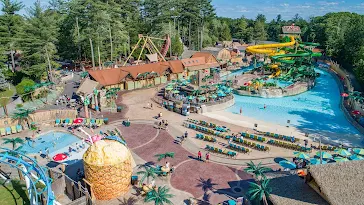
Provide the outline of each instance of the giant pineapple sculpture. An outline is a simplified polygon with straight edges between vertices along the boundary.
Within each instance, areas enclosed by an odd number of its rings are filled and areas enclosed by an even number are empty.
[[[129,191],[131,179],[132,171],[132,166],[133,160],[130,152],[128,148],[121,143],[117,141],[111,140],[101,140],[96,142],[91,146],[88,149],[83,156],[84,163],[85,175],[86,180],[92,184],[92,190],[96,199],[101,200],[108,200],[113,199],[125,194]]]

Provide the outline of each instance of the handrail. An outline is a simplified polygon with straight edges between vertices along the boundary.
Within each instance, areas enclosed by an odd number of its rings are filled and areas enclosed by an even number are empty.
[[[51,188],[51,179],[45,174],[44,169],[40,166],[38,164],[35,160],[27,156],[20,152],[15,151],[5,148],[0,148],[1,152],[0,153],[0,162],[7,164],[19,170],[30,179],[30,182],[36,194],[38,195],[46,191],[47,191],[47,205],[53,205],[54,203],[54,196],[53,192]],[[41,180],[43,180],[45,187],[41,193],[37,193],[36,183]],[[35,171],[39,176],[39,178],[35,183],[32,179],[32,175],[31,171]],[[23,165],[26,169],[25,168],[26,172],[18,165]],[[17,162],[15,164],[8,161],[13,161]],[[38,201],[38,199],[36,196],[36,201]],[[21,156],[19,157],[14,157],[16,156]],[[11,155],[15,154],[15,156]]]

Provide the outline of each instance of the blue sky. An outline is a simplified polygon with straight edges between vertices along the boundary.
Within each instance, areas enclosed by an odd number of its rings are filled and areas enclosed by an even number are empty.
[[[280,13],[284,19],[291,19],[297,12],[301,16],[305,18],[312,16],[316,16],[323,15],[329,12],[333,12],[346,11],[355,12],[360,14],[364,14],[364,0],[349,0],[339,1],[330,0],[326,1],[314,0],[212,0],[213,5],[215,6],[217,15],[222,16],[236,18],[243,16],[243,15],[248,18],[254,18],[260,13],[266,15],[267,19],[270,20],[274,18]],[[27,6],[31,6],[36,0],[23,0],[23,3]],[[47,0],[41,0],[42,5],[46,5]]]

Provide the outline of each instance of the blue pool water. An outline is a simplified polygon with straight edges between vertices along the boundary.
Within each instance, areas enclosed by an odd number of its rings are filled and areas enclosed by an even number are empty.
[[[271,83],[275,82],[276,83],[278,87],[280,87],[284,88],[289,86],[293,84],[292,82],[286,81],[281,81],[273,79],[269,79],[265,81],[268,82],[273,82]]]
[[[29,140],[26,141],[21,150],[27,153],[39,153],[41,150],[43,154],[47,148],[49,149],[49,153],[51,153],[68,146],[71,144],[81,140],[75,136],[69,133],[59,132],[52,132],[42,135],[37,138],[36,138],[34,143]]]
[[[265,121],[286,126],[287,125],[287,120],[290,120],[290,124],[305,132],[320,134],[326,136],[327,140],[331,140],[340,143],[355,145],[361,145],[362,138],[358,131],[346,118],[343,112],[339,107],[341,98],[338,85],[332,75],[325,71],[316,69],[316,71],[322,75],[316,80],[316,86],[311,90],[299,95],[289,97],[275,98],[264,98],[241,96],[235,95],[235,105],[226,110],[233,113],[238,113],[241,106],[244,114],[242,115]],[[264,104],[266,105],[266,109],[264,109]]]

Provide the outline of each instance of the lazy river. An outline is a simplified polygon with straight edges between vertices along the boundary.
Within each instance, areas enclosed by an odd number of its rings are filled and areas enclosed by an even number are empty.
[[[243,111],[243,115],[260,120],[282,125],[287,125],[294,126],[300,130],[315,135],[319,135],[323,136],[323,140],[333,142],[337,144],[344,144],[350,146],[362,146],[362,137],[360,133],[346,118],[343,112],[340,108],[341,97],[338,85],[333,76],[329,73],[317,68],[316,72],[321,73],[320,77],[316,81],[316,86],[312,89],[304,93],[294,96],[278,98],[261,98],[235,95],[235,105],[227,109],[226,111],[238,114],[241,107]],[[241,75],[238,71],[236,74]],[[267,107],[264,109],[264,104]],[[235,75],[235,74],[235,73],[229,75]]]

